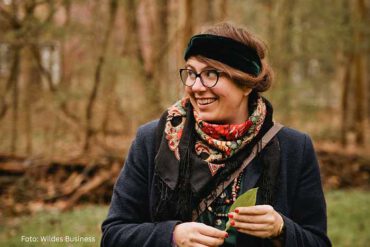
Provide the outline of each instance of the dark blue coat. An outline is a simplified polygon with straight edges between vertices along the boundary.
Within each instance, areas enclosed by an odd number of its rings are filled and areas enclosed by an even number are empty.
[[[140,247],[144,246],[157,247],[171,246],[173,229],[178,221],[153,222],[150,208],[155,200],[153,190],[153,179],[156,135],[155,131],[158,121],[153,121],[139,128],[136,138],[133,142],[124,166],[114,188],[112,200],[107,218],[102,225],[103,234],[101,243],[102,247]],[[326,234],[327,223],[326,212],[326,206],[322,188],[318,164],[312,143],[308,136],[292,129],[285,127],[277,134],[281,151],[281,167],[276,204],[274,208],[283,215],[286,228],[285,239],[285,246],[332,246]],[[257,162],[252,162],[247,168],[244,178],[242,192],[255,186],[261,174]],[[237,240],[237,246],[257,246],[266,245],[268,241],[238,233]]]

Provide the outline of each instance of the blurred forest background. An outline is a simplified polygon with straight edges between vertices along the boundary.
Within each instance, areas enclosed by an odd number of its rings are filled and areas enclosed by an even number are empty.
[[[310,134],[314,139],[321,165],[323,180],[326,189],[355,188],[365,189],[369,201],[370,153],[370,81],[369,61],[370,57],[370,0],[313,0],[309,1],[297,0],[93,0],[0,0],[0,218],[4,216],[38,212],[45,209],[56,208],[67,211],[80,202],[109,203],[114,181],[122,166],[125,155],[139,125],[159,117],[162,111],[182,96],[182,87],[177,70],[183,66],[183,51],[190,37],[206,25],[226,20],[245,26],[263,39],[269,48],[268,58],[277,76],[273,86],[265,95],[274,104],[276,121]]]

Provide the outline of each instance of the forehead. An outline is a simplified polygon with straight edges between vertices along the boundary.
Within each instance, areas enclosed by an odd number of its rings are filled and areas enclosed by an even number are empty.
[[[207,68],[211,68],[211,66],[205,63],[200,61],[196,58],[194,57],[190,57],[186,62],[186,66],[189,67],[190,67],[196,70],[200,70],[199,71]]]

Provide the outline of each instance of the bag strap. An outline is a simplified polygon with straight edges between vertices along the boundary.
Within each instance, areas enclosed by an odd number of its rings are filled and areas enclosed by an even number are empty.
[[[194,210],[192,216],[194,222],[202,212],[203,213],[208,206],[220,195],[227,186],[231,184],[231,183],[250,163],[256,156],[259,150],[260,152],[284,126],[280,123],[274,122],[274,124],[265,134],[262,138],[261,141],[254,146],[249,156],[245,159],[240,167],[225,181],[218,185],[214,191],[209,195],[217,195],[211,197],[209,196],[205,198],[200,202],[198,210]]]

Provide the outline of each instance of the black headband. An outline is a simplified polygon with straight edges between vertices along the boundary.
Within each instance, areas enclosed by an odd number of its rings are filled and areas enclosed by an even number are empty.
[[[200,34],[192,37],[189,42],[187,49],[185,50],[184,57],[185,60],[192,56],[199,55],[212,59],[213,59],[228,65],[234,68],[255,76],[259,74],[261,67],[261,61],[256,51],[250,47],[244,44],[233,39],[221,36],[214,35],[208,34]]]

